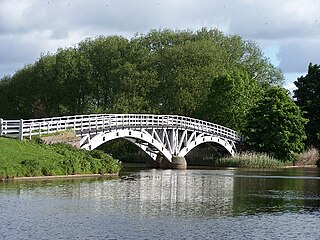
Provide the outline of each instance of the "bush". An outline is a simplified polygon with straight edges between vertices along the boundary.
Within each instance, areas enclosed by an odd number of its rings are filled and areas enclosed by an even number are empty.
[[[60,154],[64,156],[64,160],[60,164],[64,170],[65,174],[70,174],[93,173],[98,173],[102,174],[109,173],[118,173],[121,169],[121,165],[119,161],[114,159],[109,155],[99,150],[95,150],[89,151],[76,149],[76,148],[68,144],[60,143],[51,145],[56,149],[56,151]]]

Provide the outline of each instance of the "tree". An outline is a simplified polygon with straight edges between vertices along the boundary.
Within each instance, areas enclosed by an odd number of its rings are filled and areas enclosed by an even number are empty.
[[[302,117],[302,112],[289,96],[288,91],[278,86],[275,86],[268,89],[265,93],[264,98],[258,101],[256,105],[249,111],[243,132],[246,142],[251,150],[268,153],[281,160],[294,160],[294,153],[298,153],[302,152],[304,148],[304,144],[303,142],[306,138],[304,127],[307,120]]]
[[[9,95],[9,99],[11,110],[9,115],[14,118],[29,118],[33,116],[33,111],[34,96],[38,93],[36,93],[35,89],[37,85],[33,83],[34,73],[34,65],[27,65],[22,69],[16,72],[12,77],[8,87],[10,91]]]
[[[304,76],[299,77],[294,83],[297,88],[294,92],[294,96],[297,104],[304,113],[304,115],[309,121],[306,126],[307,140],[307,145],[316,147],[320,149],[320,65],[312,65],[310,62],[308,69],[308,73]]]
[[[90,112],[91,108],[90,101],[91,100],[92,84],[90,81],[92,73],[92,67],[88,59],[85,54],[85,51],[81,47],[78,49],[74,48],[64,49],[65,50],[59,49],[56,55],[56,67],[57,71],[56,77],[56,81],[60,88],[56,93],[60,95],[60,99],[61,105],[59,106],[61,114],[84,114]]]
[[[150,53],[149,49],[146,46],[136,39],[132,39],[129,44],[126,55],[126,63],[118,67],[119,76],[119,80],[121,87],[116,96],[115,101],[111,109],[111,112],[130,113],[157,113],[157,106],[155,97],[157,92],[159,91],[158,86],[159,82],[157,78],[157,72],[155,66],[155,55]]]
[[[213,43],[223,52],[217,60],[227,66],[231,65],[235,65],[240,66],[245,69],[250,76],[262,87],[267,88],[271,85],[282,85],[284,81],[284,77],[283,74],[279,68],[277,68],[271,64],[269,59],[263,55],[263,52],[259,46],[255,42],[248,40],[244,40],[241,36],[237,35],[226,35],[222,32],[217,29],[209,29],[203,28],[197,32],[196,38],[205,39],[209,39]]]
[[[222,125],[239,131],[242,131],[246,116],[250,108],[254,106],[256,102],[260,99],[263,92],[257,83],[244,71],[237,69],[232,72],[231,70],[223,75],[220,76],[213,79],[207,99],[203,101],[203,105],[200,107],[198,117],[202,119]]]
[[[29,80],[31,89],[25,92],[28,98],[32,99],[32,117],[38,118],[42,117],[46,117],[59,115],[59,110],[58,112],[57,106],[59,106],[61,89],[56,80],[56,56],[50,54],[42,55],[38,60],[32,67],[32,73]]]
[[[122,89],[122,85],[120,79],[124,76],[120,75],[124,72],[119,71],[121,67],[127,64],[126,59],[126,55],[128,52],[129,41],[122,37],[117,36],[113,36],[105,37],[101,36],[93,40],[88,39],[85,41],[80,43],[80,46],[89,51],[88,55],[90,63],[92,66],[92,76],[91,76],[94,81],[92,82],[93,86],[94,95],[96,98],[97,104],[97,108],[101,109],[104,112],[110,112],[116,100],[116,97]]]
[[[159,88],[156,96],[161,113],[170,114],[177,114],[189,116],[194,116],[197,109],[203,100],[207,96],[211,80],[218,75],[214,59],[218,58],[216,49],[207,41],[200,41],[196,42],[188,42],[180,45],[164,48],[158,51],[158,57],[157,70],[159,82]]]
[[[196,32],[187,31],[155,30],[146,35],[141,35],[133,40],[138,41],[148,49],[151,55],[155,56],[155,65],[159,86],[152,100],[159,109],[159,112],[165,114],[178,114],[192,116],[199,116],[199,107],[203,106],[211,90],[220,94],[221,100],[224,94],[233,94],[230,92],[226,93],[221,90],[220,86],[214,83],[218,79],[222,80],[223,77],[231,78],[234,73],[234,69],[240,69],[244,72],[245,78],[250,80],[263,89],[267,89],[271,85],[281,84],[284,78],[280,70],[274,67],[263,54],[260,48],[254,42],[243,40],[239,35],[226,35],[222,32],[216,29],[209,29],[203,28]],[[250,83],[248,86],[244,85],[244,90],[249,87]],[[212,100],[210,104],[216,104]]]
[[[0,108],[0,114],[1,118],[5,118],[12,117],[11,115],[12,113],[10,97],[10,88],[9,88],[11,80],[11,76],[5,76],[1,79],[0,80],[0,103],[1,101]]]

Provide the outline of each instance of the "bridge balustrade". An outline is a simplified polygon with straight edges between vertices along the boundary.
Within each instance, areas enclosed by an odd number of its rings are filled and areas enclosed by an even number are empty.
[[[209,133],[224,137],[234,141],[238,141],[240,137],[236,131],[220,125],[197,119],[188,117],[173,115],[132,114],[95,114],[91,115],[79,115],[36,119],[20,120],[8,120],[0,119],[0,136],[18,137],[19,139],[28,138],[30,139],[34,136],[41,136],[63,131],[70,130],[75,131],[76,134],[80,136],[86,134],[96,134],[100,132],[117,129],[167,128],[186,129],[200,131],[205,133]]]

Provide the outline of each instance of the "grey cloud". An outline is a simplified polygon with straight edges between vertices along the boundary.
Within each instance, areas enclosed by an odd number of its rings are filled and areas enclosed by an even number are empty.
[[[130,0],[96,0],[89,3],[85,0],[71,1],[73,0],[38,1],[34,2],[25,0],[22,2],[29,2],[28,7],[21,8],[21,12],[15,16],[15,20],[8,20],[9,14],[0,24],[0,31],[12,31],[13,28],[19,31],[36,30],[40,31],[45,30],[50,30],[55,33],[51,37],[66,36],[69,30],[77,30],[92,29],[92,31],[105,31],[106,29],[130,32],[148,31],[153,28],[194,28],[200,26],[214,27],[221,26],[227,31],[231,33],[237,33],[246,37],[258,39],[279,39],[285,37],[296,37],[302,34],[320,36],[320,28],[316,32],[314,27],[317,23],[316,19],[317,15],[313,16],[312,13],[306,17],[304,12],[301,17],[292,15],[299,8],[293,4],[300,1],[294,0],[288,0],[280,1],[276,0],[262,1],[250,1],[246,0],[228,1],[217,0],[213,1],[207,0],[194,0],[184,1],[160,0],[156,1],[144,0],[138,0],[134,1]],[[320,3],[315,2],[312,8],[320,10]],[[314,24],[308,23],[308,21],[314,17]],[[304,5],[307,5],[314,0],[307,0]],[[292,9],[288,7],[288,3],[296,7]]]
[[[0,64],[9,64],[21,61],[30,61],[35,58],[34,57],[38,55],[39,47],[36,42],[30,42],[30,40],[26,38],[24,40],[15,36],[4,36],[0,37],[0,46],[2,46],[0,49],[0,56],[4,56],[5,57],[0,57]]]
[[[298,41],[293,41],[288,44],[281,47],[279,52],[278,57],[280,61],[280,68],[285,72],[303,72],[307,71],[307,67],[310,62],[318,64],[320,63],[320,40],[316,41],[317,40],[311,41],[305,41],[302,40]]]
[[[264,39],[277,40],[297,38],[320,37],[320,29],[317,23],[318,12],[320,11],[320,2],[316,2],[313,0],[300,1],[296,0],[288,1],[268,0],[270,1],[238,1],[233,5],[232,10],[233,14],[231,18],[230,27],[230,31],[238,33],[241,35],[256,39]],[[313,2],[312,7],[307,4]],[[243,2],[247,2],[247,4],[243,4]],[[310,9],[314,10],[311,13]],[[305,12],[301,10],[306,9]]]

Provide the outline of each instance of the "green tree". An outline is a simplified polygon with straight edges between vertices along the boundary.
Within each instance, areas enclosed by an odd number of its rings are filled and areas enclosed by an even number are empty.
[[[207,98],[203,103],[199,110],[199,118],[225,126],[240,131],[242,131],[246,116],[250,108],[254,106],[256,102],[260,99],[263,91],[256,82],[256,81],[249,76],[245,71],[239,70],[235,70],[232,72],[230,71],[218,77],[214,78],[211,84],[210,91]]]
[[[168,114],[177,114],[189,116],[194,116],[198,107],[207,95],[211,80],[218,74],[214,65],[214,61],[216,54],[215,48],[210,46],[208,41],[201,41],[196,42],[187,42],[181,45],[166,48],[159,50],[158,55],[157,74],[158,72],[159,86],[156,96],[158,103],[160,112]]]
[[[241,66],[260,86],[266,88],[271,85],[282,85],[284,81],[284,77],[282,71],[271,64],[269,59],[263,55],[261,48],[254,42],[249,40],[244,40],[241,36],[237,35],[226,35],[222,32],[217,29],[211,29],[203,28],[196,32],[196,39],[205,39],[209,40],[218,47],[218,48],[223,54],[219,54],[219,59],[215,59],[220,63],[218,67],[225,66],[231,66],[235,65],[239,67]]]
[[[0,116],[3,118],[7,118],[12,117],[11,101],[9,100],[11,99],[10,94],[10,84],[12,79],[11,76],[5,76],[1,79],[0,80],[0,103],[1,101],[0,108]]]
[[[68,49],[59,49],[56,55],[56,67],[57,71],[56,78],[57,86],[58,84],[61,88],[57,90],[57,95],[60,95],[60,100],[61,104],[59,107],[61,114],[82,114],[90,112],[91,108],[90,102],[92,93],[92,82],[90,82],[92,75],[92,66],[89,60],[86,56],[84,51],[82,51],[82,48],[70,48]]]
[[[80,47],[81,46],[88,51],[87,55],[92,66],[92,77],[93,93],[97,104],[97,108],[104,112],[110,112],[112,107],[116,101],[116,97],[122,89],[122,85],[120,80],[122,77],[123,71],[120,71],[121,67],[127,64],[126,61],[126,55],[128,52],[129,41],[123,37],[117,36],[113,36],[105,37],[101,36],[95,39],[88,39],[80,43]]]
[[[155,66],[155,55],[150,53],[148,48],[144,46],[141,42],[136,39],[132,39],[129,44],[125,58],[125,64],[118,67],[119,76],[119,80],[121,87],[115,97],[115,101],[111,109],[112,112],[121,113],[157,113],[157,108],[155,98],[158,88],[159,82],[157,78],[157,72]]]
[[[310,63],[308,69],[308,73],[304,76],[299,77],[294,83],[297,88],[294,92],[294,96],[297,104],[304,113],[304,116],[310,121],[306,125],[307,141],[307,145],[316,147],[320,149],[320,65],[314,65]]]
[[[30,87],[30,91],[25,91],[27,98],[32,99],[31,108],[32,117],[36,118],[54,116],[59,114],[58,108],[61,94],[60,93],[61,89],[56,80],[56,56],[53,54],[44,54],[46,55],[41,55],[37,62],[32,66],[32,73],[29,80]]]
[[[28,65],[23,68],[19,70],[13,75],[9,84],[8,89],[10,89],[9,97],[9,101],[11,105],[11,112],[12,113],[8,114],[14,118],[29,118],[33,116],[33,109],[34,97],[36,94],[35,87],[33,82],[34,70],[34,65]]]
[[[294,153],[298,153],[302,152],[304,148],[304,144],[303,142],[306,138],[304,127],[307,120],[302,117],[302,113],[299,108],[288,95],[288,90],[275,86],[267,90],[263,98],[257,102],[256,106],[252,107],[247,116],[247,120],[243,132],[246,142],[250,149],[260,152],[266,152],[281,160],[294,160]]]

